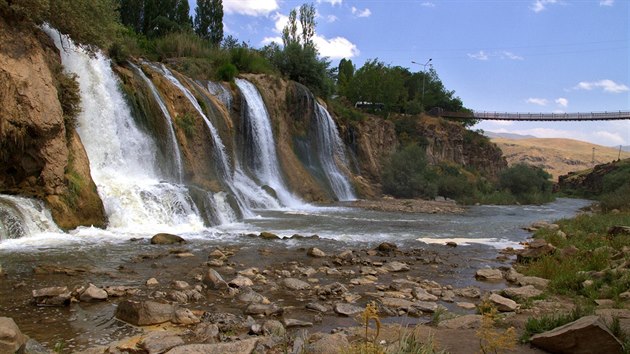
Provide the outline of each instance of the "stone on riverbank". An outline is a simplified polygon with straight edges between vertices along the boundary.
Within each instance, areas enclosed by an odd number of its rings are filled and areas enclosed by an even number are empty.
[[[483,315],[470,314],[472,315],[465,315],[454,318],[438,322],[438,328],[453,329],[475,329],[480,327]]]
[[[187,242],[181,237],[176,235],[165,233],[158,233],[152,237],[150,243],[156,245],[162,245],[183,244]]]
[[[337,333],[333,334],[323,334],[321,337],[308,346],[308,353],[317,354],[342,353],[350,347],[350,345],[347,336],[341,333]]]
[[[612,354],[623,353],[623,345],[608,329],[600,320],[598,316],[586,316],[575,321],[556,328],[550,331],[535,335],[531,339],[531,344],[544,350],[555,353],[573,353],[578,354],[585,353],[603,353]]]
[[[499,269],[483,268],[485,269],[480,269],[476,271],[475,277],[477,280],[490,281],[499,281],[503,279],[503,275],[501,271]]]
[[[347,316],[349,317],[357,314],[362,312],[364,310],[363,309],[357,306],[351,304],[345,303],[336,303],[334,306],[334,312],[343,316]]]
[[[154,331],[150,333],[146,336],[142,338],[139,344],[148,354],[156,354],[163,353],[175,347],[180,346],[186,344],[181,337],[173,333],[169,332]]]
[[[259,235],[260,238],[267,240],[279,239],[281,238],[277,235],[269,232],[261,232]]]
[[[227,343],[207,344],[191,344],[179,346],[170,350],[165,354],[249,354],[254,351],[258,342],[258,338],[252,338]]]
[[[512,312],[517,310],[520,306],[514,301],[497,294],[491,294],[489,298],[488,298],[491,303],[496,307],[498,311],[503,312]]]
[[[315,247],[308,248],[307,255],[315,258],[321,258],[326,257],[326,253],[319,249]]]
[[[104,290],[95,286],[95,285],[90,283],[87,289],[84,290],[79,297],[79,300],[83,302],[93,302],[104,301],[108,299],[108,293]]]
[[[529,299],[533,297],[540,296],[542,293],[542,291],[537,289],[531,285],[527,285],[527,286],[515,288],[507,288],[503,290],[503,294],[507,297],[514,300],[518,299],[525,300]]]
[[[26,343],[29,338],[23,335],[19,328],[12,318],[4,317],[0,317],[0,353],[14,353],[21,349]]]
[[[222,277],[216,270],[212,269],[208,269],[202,280],[203,283],[212,289],[217,290],[223,290],[228,288],[229,286]]]
[[[127,300],[119,303],[115,315],[118,319],[136,326],[142,326],[160,324],[171,320],[175,309],[173,305],[160,303],[152,301],[144,301],[140,302]]]
[[[51,287],[35,290],[33,290],[32,295],[35,301],[38,306],[65,306],[69,305],[72,296],[68,288],[64,286],[65,287]]]
[[[287,288],[291,290],[307,290],[311,288],[310,284],[296,278],[287,278],[283,280],[282,284]]]
[[[383,265],[382,269],[383,269],[389,272],[398,272],[407,271],[411,268],[406,264],[401,262],[395,261],[391,262],[389,262],[384,265]]]

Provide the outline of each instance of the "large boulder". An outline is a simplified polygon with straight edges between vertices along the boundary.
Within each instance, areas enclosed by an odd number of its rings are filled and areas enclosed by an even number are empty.
[[[228,288],[229,286],[218,272],[210,267],[207,271],[202,280],[203,283],[212,289],[219,290],[223,290]]]
[[[19,328],[12,318],[4,317],[0,317],[0,353],[14,353],[16,352],[25,345],[28,339],[25,335],[23,335]]]
[[[479,280],[490,281],[499,281],[503,279],[503,275],[501,271],[499,269],[483,268],[485,269],[480,269],[476,272],[475,277],[475,278]]]
[[[257,338],[247,339],[228,343],[206,344],[191,344],[179,346],[170,350],[165,354],[250,354],[254,351],[258,342]]]
[[[586,316],[575,321],[556,328],[550,331],[535,335],[531,339],[531,344],[542,349],[553,353],[572,354],[585,354],[596,353],[619,354],[623,353],[623,345],[608,329],[601,321],[598,316]]]
[[[503,312],[509,312],[516,311],[520,306],[514,301],[510,299],[504,297],[497,294],[492,294],[488,299],[495,307],[496,305],[497,310]]]
[[[38,306],[65,306],[69,305],[72,295],[68,288],[64,286],[65,287],[50,287],[41,289],[33,290],[32,295],[35,301]]]
[[[326,334],[322,335],[320,339],[315,340],[309,347],[308,353],[319,354],[338,353],[342,353],[347,350],[350,346],[349,342],[346,335],[342,333],[336,333],[334,334]]]
[[[173,305],[160,303],[152,301],[145,301],[139,302],[130,300],[126,300],[118,304],[115,317],[123,321],[138,326],[154,325],[163,323],[171,320],[175,311],[175,307]]]
[[[180,236],[166,233],[158,233],[151,238],[151,244],[164,245],[179,244],[183,244],[187,242]]]
[[[99,288],[92,284],[89,284],[88,288],[85,289],[81,294],[79,298],[81,302],[95,302],[107,300],[108,294],[106,290]]]
[[[513,288],[507,288],[503,290],[503,294],[509,298],[515,300],[519,299],[522,300],[526,300],[534,297],[542,295],[542,291],[537,289],[532,285],[526,285],[528,286]]]

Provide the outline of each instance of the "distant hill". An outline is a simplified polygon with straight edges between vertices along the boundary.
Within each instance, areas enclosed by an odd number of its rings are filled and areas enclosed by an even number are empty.
[[[484,131],[484,135],[492,139],[497,138],[501,138],[517,140],[522,139],[532,139],[537,137],[530,135],[524,135],[509,133],[503,133]]]
[[[525,163],[542,167],[552,175],[554,180],[557,180],[558,176],[573,172],[592,168],[594,164],[602,164],[617,160],[619,153],[619,148],[614,148],[597,145],[581,141],[569,139],[551,138],[534,138],[518,139],[492,138],[491,140],[499,146],[507,160],[509,165],[520,163]],[[630,158],[630,152],[621,151],[621,159]],[[595,148],[594,161],[593,165],[593,148]]]
[[[626,146],[623,146],[621,147],[623,152],[624,151],[630,152],[630,145]]]

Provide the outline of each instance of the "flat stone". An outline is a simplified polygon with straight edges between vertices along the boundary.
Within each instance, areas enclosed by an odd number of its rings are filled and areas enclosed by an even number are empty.
[[[238,300],[247,303],[254,303],[269,304],[269,300],[264,296],[248,288],[245,288],[245,290],[241,292],[238,296]]]
[[[414,287],[412,293],[414,297],[418,300],[423,301],[437,301],[438,297],[427,292],[424,288],[420,287]]]
[[[229,282],[228,285],[238,288],[246,287],[250,287],[254,285],[253,281],[250,279],[244,276],[238,275],[238,276]]]
[[[455,294],[458,296],[468,298],[480,298],[481,296],[481,291],[479,288],[475,287],[465,287],[467,288],[463,288],[454,290]]]
[[[115,313],[116,318],[133,325],[139,326],[154,325],[170,321],[175,309],[173,305],[160,303],[153,301],[143,301],[141,302],[126,300],[119,303]]]
[[[134,295],[140,292],[140,289],[134,287],[126,286],[108,286],[103,289],[107,292],[108,297],[118,297]]]
[[[218,324],[205,322],[201,322],[195,327],[194,332],[196,341],[203,342],[214,342],[218,340],[219,334],[219,329]]]
[[[216,270],[212,269],[208,269],[202,280],[202,282],[208,286],[212,289],[216,289],[223,290],[229,287],[228,285],[222,277]]]
[[[255,349],[258,342],[258,338],[252,338],[238,341],[212,344],[191,344],[179,346],[170,350],[165,354],[251,354]]]
[[[398,272],[407,271],[410,269],[408,265],[397,261],[392,261],[394,262],[389,262],[385,264],[382,268],[385,270],[389,272]]]
[[[351,284],[356,285],[366,285],[375,283],[377,279],[376,277],[367,275],[363,277],[351,279],[350,282]]]
[[[349,342],[346,335],[341,333],[336,333],[334,334],[324,334],[321,338],[310,344],[307,351],[309,353],[318,354],[343,353],[347,351],[350,346]]]
[[[178,290],[184,290],[189,288],[190,286],[187,282],[183,281],[173,281],[172,284],[172,288]]]
[[[278,337],[282,337],[286,334],[286,330],[285,328],[281,322],[277,320],[268,320],[263,323],[262,327],[262,331],[264,334],[273,336]]]
[[[312,327],[314,323],[295,319],[285,318],[284,320],[284,324],[287,328],[306,327]]]
[[[503,279],[503,275],[501,271],[498,269],[483,268],[485,269],[480,269],[476,272],[475,277],[477,280],[492,281],[499,281]]]
[[[6,317],[0,317],[0,353],[15,353],[27,343],[28,337],[22,334],[19,328],[12,318]]]
[[[268,316],[276,314],[281,314],[284,310],[275,304],[269,304],[253,303],[248,305],[244,311],[245,315],[261,315]]]
[[[282,281],[283,285],[287,288],[291,290],[307,290],[311,288],[310,284],[296,278],[287,278]]]
[[[414,304],[414,302],[407,300],[399,298],[391,298],[387,297],[382,299],[381,300],[383,306],[398,309],[407,309],[411,308]]]
[[[439,328],[453,329],[475,329],[480,327],[483,315],[471,314],[467,315],[460,316],[455,318],[442,321],[439,322],[438,325]]]
[[[181,252],[183,253],[179,253],[175,254],[175,257],[178,258],[185,258],[194,257],[196,256],[192,253],[188,252]]]
[[[108,294],[105,290],[101,289],[90,283],[88,287],[81,294],[79,298],[81,302],[93,302],[104,301],[108,299]]]
[[[522,286],[532,285],[536,288],[541,290],[545,290],[549,284],[549,280],[543,278],[531,276],[522,276],[521,278],[520,276],[518,283]]]
[[[49,287],[36,290],[33,290],[32,295],[36,302],[37,306],[65,306],[70,304],[71,294],[67,287]]]
[[[312,247],[308,249],[307,254],[309,256],[317,258],[321,258],[326,257],[326,253],[319,249],[315,247]]]
[[[176,235],[165,233],[158,233],[151,238],[151,244],[163,245],[180,244],[186,243],[186,241],[181,237]]]
[[[150,354],[158,354],[163,353],[174,347],[179,346],[185,344],[182,338],[173,333],[169,332],[156,331],[148,333],[148,335],[142,338],[139,344],[144,349]]]
[[[447,302],[454,302],[455,293],[451,290],[443,290],[441,296],[441,300]]]
[[[323,304],[317,303],[309,303],[304,306],[308,309],[316,311],[323,313],[329,312],[332,309],[328,306]]]
[[[537,289],[531,285],[527,285],[527,286],[515,288],[507,288],[503,290],[503,294],[509,298],[514,299],[519,299],[526,300],[533,297],[540,296],[543,292]]]
[[[433,302],[419,301],[417,301],[413,303],[413,307],[423,312],[430,313],[437,311],[439,307],[437,303]]]
[[[352,316],[357,314],[363,312],[362,308],[351,304],[345,303],[337,303],[334,305],[334,309],[335,313],[345,316]]]
[[[556,328],[550,331],[535,335],[531,339],[531,344],[544,350],[555,353],[564,353],[581,354],[596,353],[619,354],[623,353],[623,345],[608,329],[601,321],[598,316],[585,316],[575,321]]]
[[[476,305],[472,303],[468,302],[457,302],[456,305],[461,308],[468,310],[472,310],[476,308]]]
[[[213,251],[209,253],[209,257],[221,260],[223,260],[227,259],[227,257],[222,251],[218,250],[213,250]]]
[[[174,312],[171,318],[171,322],[175,324],[189,325],[194,324],[200,323],[200,319],[195,315],[193,314],[191,310],[184,308],[177,308]]]
[[[237,274],[242,276],[250,278],[254,278],[260,273],[259,268],[255,267],[252,267],[245,269],[238,272]]]
[[[489,298],[488,298],[491,303],[495,305],[498,311],[505,312],[511,312],[517,310],[520,306],[514,301],[497,294],[491,294]]]

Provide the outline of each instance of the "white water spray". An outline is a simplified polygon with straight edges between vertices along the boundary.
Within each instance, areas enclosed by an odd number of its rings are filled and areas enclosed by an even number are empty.
[[[47,232],[54,233],[58,233],[62,232],[57,226],[53,220],[49,210],[45,206],[43,202],[35,199],[29,198],[5,195],[0,195],[0,241],[10,239],[16,239],[35,234]]]

